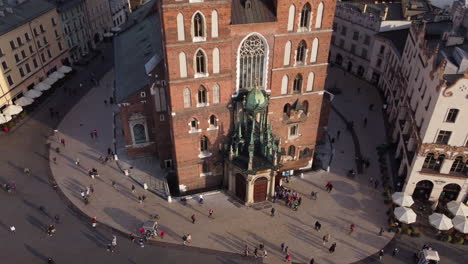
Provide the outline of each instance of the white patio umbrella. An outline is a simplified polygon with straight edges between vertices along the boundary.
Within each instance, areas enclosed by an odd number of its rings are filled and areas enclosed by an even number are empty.
[[[416,218],[417,216],[415,212],[411,209],[406,207],[396,207],[394,211],[395,216],[399,221],[404,223],[409,224],[416,222]]]
[[[38,90],[35,89],[31,89],[24,93],[25,97],[33,98],[37,98],[41,96],[42,94],[42,92]]]
[[[22,106],[26,106],[31,104],[35,101],[31,98],[27,97],[24,96],[20,98],[15,101],[15,104],[24,107]]]
[[[64,73],[64,74],[68,73],[72,71],[72,68],[68,66],[64,65],[62,66],[58,69],[58,72]]]
[[[9,122],[12,118],[11,116],[7,115],[0,114],[0,124],[3,124]]]
[[[50,76],[44,80],[43,83],[48,84],[46,85],[52,86],[54,83],[58,81],[58,79],[54,78],[53,78]]]
[[[107,32],[102,35],[105,37],[112,37],[114,34],[110,32]]]
[[[24,109],[20,106],[16,105],[9,105],[3,110],[3,114],[5,115],[9,115],[10,116],[18,114],[22,112],[23,110]]]
[[[413,198],[411,196],[406,194],[402,192],[395,192],[392,196],[393,202],[399,206],[410,207],[414,202]]]
[[[453,225],[450,218],[449,218],[443,214],[437,213],[433,213],[433,214],[429,216],[429,221],[432,226],[440,230],[448,230],[452,228],[453,226]]]
[[[468,234],[468,220],[466,217],[459,215],[457,216],[455,216],[452,220],[453,225],[455,229],[461,232],[461,233]]]
[[[468,206],[462,203],[454,201],[452,201],[447,204],[447,206],[448,210],[456,216],[458,215],[461,216],[468,217]]]
[[[43,82],[42,82],[38,83],[38,84],[34,86],[34,90],[41,91],[45,91],[51,88],[51,85],[47,84]]]
[[[112,26],[111,31],[115,32],[119,32],[121,29],[121,28],[117,26],[118,27],[113,27]]]
[[[62,73],[58,71],[56,71],[49,76],[51,78],[57,79],[61,79],[66,76]]]

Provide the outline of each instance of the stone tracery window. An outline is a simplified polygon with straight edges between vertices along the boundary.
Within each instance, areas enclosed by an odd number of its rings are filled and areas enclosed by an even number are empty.
[[[204,31],[204,21],[203,17],[200,13],[196,13],[194,17],[193,22],[194,37],[203,37],[205,36]]]
[[[300,24],[300,28],[304,28],[307,30],[309,29],[311,14],[311,7],[309,3],[306,3],[303,8],[301,14]]]
[[[147,141],[146,136],[145,128],[143,124],[137,124],[135,125],[134,125],[132,129],[133,129],[134,143],[137,144],[145,143]]]
[[[208,140],[206,136],[202,136],[200,142],[200,148],[201,152],[208,151]]]
[[[260,36],[256,35],[252,35],[245,40],[244,40],[241,46],[239,53],[239,74],[240,72],[239,83],[240,89],[249,89],[254,87],[257,80],[260,87],[265,86],[266,60],[267,52],[265,42]]]
[[[303,79],[301,74],[297,74],[297,75],[294,81],[293,88],[293,92],[296,93],[300,93],[302,89],[302,83]]]
[[[307,47],[305,42],[303,39],[299,44],[297,49],[296,58],[296,63],[299,64],[304,64],[306,55],[306,51]]]
[[[196,54],[195,63],[196,61],[196,73],[199,74],[206,74],[206,58],[204,53],[202,52],[204,51],[199,50]]]

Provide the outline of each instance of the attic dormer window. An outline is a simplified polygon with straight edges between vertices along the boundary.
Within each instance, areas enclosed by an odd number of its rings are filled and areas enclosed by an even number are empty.
[[[250,0],[246,0],[245,4],[245,8],[248,9],[252,8],[251,7],[251,1]]]

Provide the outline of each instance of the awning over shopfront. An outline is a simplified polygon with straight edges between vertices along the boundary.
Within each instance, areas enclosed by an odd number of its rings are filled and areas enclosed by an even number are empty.
[[[50,75],[48,78],[43,81],[43,83],[47,84],[47,85],[51,86],[56,82],[59,80],[55,78],[52,78]]]
[[[32,89],[24,93],[24,96],[31,98],[37,98],[41,96],[42,94],[42,92],[38,90],[34,89]]]
[[[50,89],[51,88],[51,84],[44,83],[46,82],[44,81],[40,83],[38,83],[38,84],[34,86],[34,90],[41,91],[45,91]],[[32,98],[33,98],[35,97],[30,97]],[[29,97],[31,96],[27,96]]]
[[[7,115],[0,114],[0,124],[3,124],[9,122],[12,118],[11,116]]]
[[[15,105],[21,106],[21,107],[29,105],[33,103],[35,101],[31,98],[27,97],[24,96],[20,98],[15,101]]]
[[[72,71],[72,68],[68,66],[64,65],[62,66],[58,69],[58,72],[64,73],[64,74],[68,73]]]
[[[66,76],[62,73],[58,71],[54,72],[48,77],[56,79],[61,79],[65,77]]]
[[[22,112],[23,110],[24,109],[20,106],[16,105],[8,105],[3,111],[3,115],[7,115],[10,116],[18,114]]]

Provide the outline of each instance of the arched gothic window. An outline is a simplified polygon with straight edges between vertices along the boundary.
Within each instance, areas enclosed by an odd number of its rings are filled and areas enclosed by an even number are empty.
[[[304,101],[302,104],[303,111],[306,115],[308,112],[308,110],[309,106],[308,101]]]
[[[218,84],[215,84],[213,87],[213,104],[216,104],[220,102],[220,88]]]
[[[187,108],[191,107],[191,93],[189,88],[185,88],[184,91],[184,107]]]
[[[439,172],[443,162],[445,158],[445,155],[438,155],[440,156],[436,159],[434,154],[432,153],[428,153],[424,161],[423,166],[422,168],[425,169],[433,170],[434,171]]]
[[[293,90],[294,93],[297,93],[301,92],[302,88],[302,85],[303,79],[301,74],[297,74],[297,75],[294,81]]]
[[[190,127],[192,131],[198,130],[198,126],[199,122],[196,118],[192,118],[192,120],[190,122]]]
[[[287,115],[288,117],[290,114],[291,106],[289,103],[285,105],[283,109],[283,113]]]
[[[217,119],[215,115],[211,115],[209,121],[210,126],[215,127],[217,126]]]
[[[198,50],[198,51],[196,54],[196,59],[195,57],[196,63],[196,73],[201,74],[206,74],[206,59],[205,55],[202,50]]]
[[[304,28],[307,30],[309,29],[311,14],[311,7],[309,3],[306,3],[303,8],[301,14],[300,24],[300,28]]]
[[[147,141],[145,129],[144,125],[140,124],[135,124],[132,129],[133,129],[134,143],[137,144],[145,143]]]
[[[288,155],[294,157],[296,150],[294,145],[290,145],[292,146],[289,146],[288,151]]]
[[[201,152],[208,151],[208,140],[206,136],[202,136],[200,142],[200,150]]]
[[[258,35],[255,34],[250,36],[242,42],[239,53],[239,89],[249,89],[254,87],[257,80],[259,86],[263,87],[265,83],[267,48],[265,43],[263,39]]]
[[[322,23],[322,19],[323,15],[324,6],[323,2],[320,2],[317,9],[317,15],[316,17],[315,28],[321,28]]]
[[[204,37],[205,35],[204,23],[204,19],[202,15],[200,13],[196,13],[193,19],[193,29],[194,37]]]
[[[296,63],[301,64],[303,64],[305,62],[306,52],[307,47],[305,42],[303,39],[299,44],[297,50],[296,59]]]
[[[207,104],[207,92],[205,87],[204,86],[200,86],[200,88],[198,90],[198,104]]]

